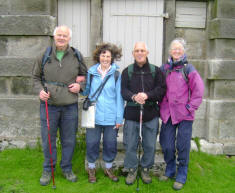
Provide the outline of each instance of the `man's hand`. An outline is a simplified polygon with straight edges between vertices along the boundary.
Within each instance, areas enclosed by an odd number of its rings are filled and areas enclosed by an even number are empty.
[[[143,92],[139,93],[138,94],[134,96],[134,99],[137,103],[141,104],[145,104],[145,102],[148,98],[147,94]]]
[[[79,92],[81,87],[80,88],[80,84],[76,83],[73,83],[68,86],[70,92],[74,93],[78,93]]]
[[[50,97],[50,92],[48,92],[48,93],[43,90],[41,90],[39,94],[39,98],[43,101],[47,101]]]

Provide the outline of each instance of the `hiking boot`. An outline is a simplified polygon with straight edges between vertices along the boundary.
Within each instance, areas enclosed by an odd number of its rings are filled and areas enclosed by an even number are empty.
[[[104,174],[108,177],[114,182],[118,182],[119,180],[119,178],[118,177],[114,175],[112,168],[108,169],[107,168],[104,170]]]
[[[181,190],[182,189],[184,184],[183,184],[179,182],[174,182],[173,187],[174,190]]]
[[[45,186],[49,184],[51,179],[51,172],[45,171],[44,170],[40,179],[40,184],[43,186]]]
[[[88,175],[88,179],[89,183],[96,183],[96,170],[94,167],[93,169],[89,168],[87,169]]]
[[[137,169],[131,168],[131,170],[130,168],[127,176],[125,180],[125,182],[127,185],[131,185],[135,182],[137,174]]]
[[[72,182],[76,182],[77,180],[77,176],[73,173],[72,169],[71,171],[65,172],[63,172],[64,177],[69,181]]]
[[[159,181],[166,181],[170,178],[167,176],[163,175],[159,177]]]
[[[147,168],[142,168],[141,171],[141,176],[143,183],[148,184],[150,184],[152,181],[152,179],[149,174],[149,169]]]

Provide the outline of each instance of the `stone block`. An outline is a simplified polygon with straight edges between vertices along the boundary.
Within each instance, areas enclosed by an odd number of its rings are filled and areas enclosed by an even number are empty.
[[[53,35],[53,31],[56,25],[56,18],[51,16],[46,15],[32,16],[34,15],[27,16],[23,15],[25,16],[18,15],[16,16],[0,15],[0,21],[1,19],[0,28],[0,35]]]
[[[7,47],[8,39],[4,37],[0,37],[0,56],[4,56],[7,55]]]
[[[193,128],[192,135],[193,139],[194,137],[205,138],[207,135],[207,122],[206,118],[202,119],[195,118],[194,122],[193,123]]]
[[[224,38],[225,39],[234,39],[235,37],[235,18],[233,19],[219,18],[215,18],[209,22],[209,38],[212,39]]]
[[[55,0],[0,0],[0,15],[51,15],[56,16],[57,14],[57,1]]]
[[[32,72],[33,65],[35,60],[35,58],[29,58],[11,57],[0,57],[0,67],[1,71],[0,72],[0,76],[31,76]]]
[[[206,120],[206,99],[203,99],[203,101],[198,110],[196,111],[195,118],[193,125],[192,137],[195,138],[193,137],[198,137],[202,138],[206,136],[207,125]]]
[[[191,147],[190,151],[194,151],[198,152],[198,148],[194,140],[191,140]]]
[[[33,85],[32,78],[28,77],[12,77],[11,90],[11,92],[9,93],[16,95],[32,95],[33,93]]]
[[[213,91],[211,94],[211,96],[212,94],[214,99],[219,98],[234,98],[235,94],[235,80],[217,80],[213,81],[213,87],[212,85]]]
[[[235,18],[235,1],[231,0],[217,0],[215,1],[214,10],[214,17],[223,18]]]
[[[211,40],[209,46],[209,51],[207,52],[209,56],[209,58],[214,59],[234,60],[235,50],[235,46],[234,48],[235,43],[235,39],[213,39],[215,40]]]
[[[235,142],[235,129],[234,124],[235,126],[235,120],[233,119],[228,119],[226,120],[220,120],[219,123],[219,128],[220,126],[219,132],[219,136],[218,140],[222,142]]]
[[[235,100],[233,99],[223,99],[219,100],[213,99],[215,100],[210,99],[212,100],[207,100],[207,115],[210,119],[211,118],[219,120],[230,120],[234,119],[235,109]]]
[[[7,79],[3,77],[0,77],[0,93],[2,94],[4,94],[2,93],[7,94],[8,89],[7,88]]]
[[[47,46],[51,44],[51,40],[50,36],[7,36],[3,38],[4,40],[7,39],[7,44],[5,49],[7,50],[7,51],[4,56],[14,58],[12,57],[19,58],[32,58],[36,57],[42,52],[46,49]],[[2,36],[0,36],[0,41],[2,40]]]
[[[189,63],[193,64],[193,65],[196,69],[204,81],[206,78],[208,77],[205,77],[205,72],[207,69],[207,60],[201,60],[193,59],[189,59]]]
[[[21,148],[22,149],[26,147],[26,143],[27,142],[18,140],[16,141],[11,141],[9,144],[10,147],[13,148]]]
[[[12,95],[10,94],[23,95],[32,95],[33,93],[33,85],[32,78],[30,77],[0,77],[0,88],[1,94]]]
[[[212,60],[208,60],[208,76],[207,78],[211,80],[215,79],[216,80],[220,79],[227,80],[235,80],[235,60],[226,60],[218,59],[214,59]]]
[[[209,141],[209,142],[213,142],[218,141],[219,135],[219,123],[218,119],[210,118],[207,118],[207,136],[206,134],[205,139]],[[209,113],[208,116],[209,117]]]
[[[235,143],[230,143],[232,144],[229,143],[227,144],[225,144],[224,147],[224,154],[229,155],[231,155],[235,156]]]
[[[204,119],[206,115],[207,111],[206,112],[207,99],[203,99],[201,104],[198,109],[197,111],[196,109],[195,118],[198,119]]]
[[[207,140],[210,142],[218,142],[222,143],[227,142],[231,142],[235,140],[234,124],[235,124],[234,118],[235,110],[235,100],[231,99],[232,100],[227,99],[229,100],[208,100],[207,105]]]
[[[1,97],[0,100],[0,123],[1,121],[0,128],[0,138],[15,139],[20,139],[24,141],[24,139],[36,139],[41,136],[40,135],[40,130],[39,107],[39,101],[38,97],[26,96],[20,96],[16,97],[11,96],[7,96],[5,97]]]
[[[0,152],[7,148],[9,145],[8,141],[4,140],[0,140]]]
[[[199,141],[200,145],[200,149],[201,151],[206,153],[215,155],[219,155],[223,154],[223,144],[219,143],[209,143],[205,140],[202,139]]]

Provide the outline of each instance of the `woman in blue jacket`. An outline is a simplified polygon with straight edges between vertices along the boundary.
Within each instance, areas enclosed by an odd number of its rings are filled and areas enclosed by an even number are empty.
[[[122,125],[123,121],[123,117],[124,105],[123,99],[121,95],[121,80],[120,73],[116,72],[119,67],[113,62],[120,59],[122,55],[121,53],[121,49],[114,45],[109,43],[103,43],[97,47],[93,55],[93,60],[97,63],[91,67],[88,71],[86,88],[83,94],[88,96],[91,101],[96,101],[95,124],[95,128],[87,128],[86,133],[86,155],[88,163],[88,180],[91,184],[96,182],[95,169],[95,162],[99,156],[99,146],[102,132],[103,134],[103,159],[105,163],[105,168],[104,172],[112,181],[116,182],[119,180],[117,176],[115,176],[112,170],[112,163],[116,157],[117,151],[117,136],[118,128]],[[107,77],[109,77],[101,93],[97,99],[97,93],[92,99],[91,97],[97,89],[101,84]]]

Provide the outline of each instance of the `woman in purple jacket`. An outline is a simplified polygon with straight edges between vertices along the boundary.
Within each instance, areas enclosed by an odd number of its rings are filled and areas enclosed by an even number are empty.
[[[158,179],[162,181],[165,181],[176,176],[176,178],[173,187],[176,190],[180,190],[186,182],[189,158],[191,137],[192,135],[192,126],[195,114],[195,110],[197,110],[202,101],[204,89],[203,81],[193,65],[188,64],[187,58],[185,54],[185,40],[178,38],[171,41],[169,52],[170,56],[166,64],[161,67],[161,70],[165,73],[166,77],[167,91],[160,105],[160,114],[162,122],[160,137],[160,142],[164,155],[164,159],[166,163],[166,167],[165,174]],[[176,173],[176,148],[178,154],[177,158],[178,162],[177,171]]]

